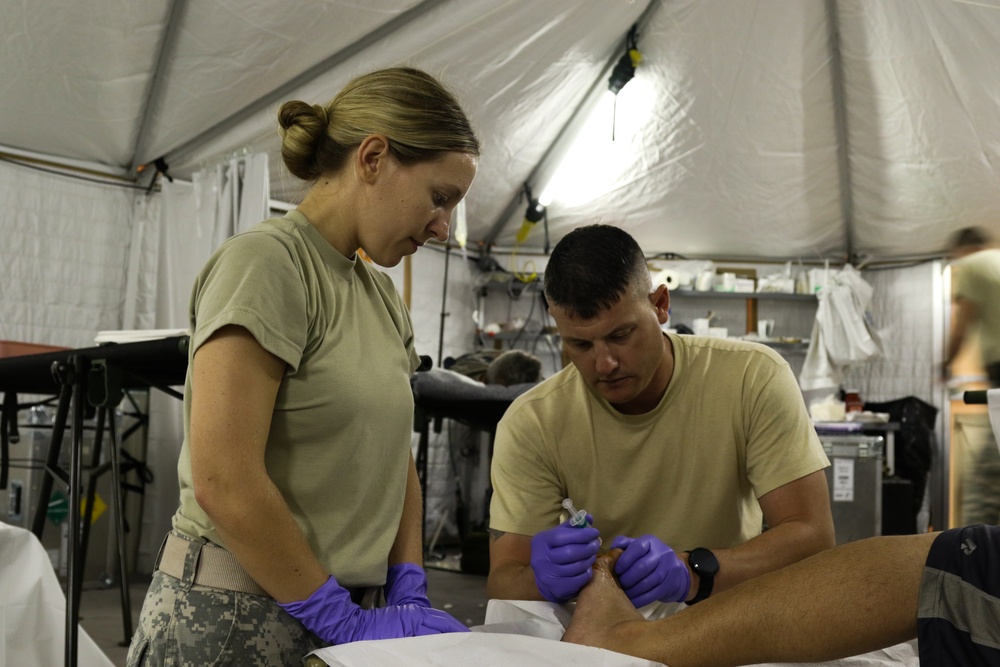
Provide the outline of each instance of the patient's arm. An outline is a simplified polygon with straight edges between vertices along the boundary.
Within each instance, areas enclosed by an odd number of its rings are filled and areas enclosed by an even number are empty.
[[[836,547],[779,570],[749,580],[669,617],[656,621],[643,621],[614,580],[609,562],[599,558],[592,582],[580,593],[575,614],[562,640],[599,647],[679,667],[722,667],[770,662],[818,662],[856,655],[915,638],[917,598],[924,563],[936,533],[872,538]]]

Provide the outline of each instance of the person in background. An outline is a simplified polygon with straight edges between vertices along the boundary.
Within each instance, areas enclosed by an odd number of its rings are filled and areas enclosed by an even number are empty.
[[[950,244],[952,260],[952,302],[951,329],[946,350],[943,376],[948,379],[953,361],[974,330],[978,336],[979,355],[991,388],[1000,387],[1000,248],[995,247],[985,230],[972,227],[960,230],[953,235]],[[1000,524],[1000,451],[986,415],[964,415],[962,430],[966,437],[966,462],[962,474],[961,523],[966,524],[981,523]]]
[[[512,349],[504,352],[496,357],[488,366],[483,380],[485,384],[507,386],[529,383],[538,383],[541,379],[541,360],[529,353],[519,349]]]
[[[498,426],[492,470],[491,537],[489,595],[494,598],[541,599],[562,603],[576,596],[591,577],[591,567],[601,546],[624,549],[614,570],[633,606],[686,601],[691,605],[750,578],[806,557],[834,545],[834,531],[824,467],[829,466],[788,363],[766,346],[738,341],[663,333],[669,307],[667,286],[653,286],[643,253],[633,238],[614,226],[594,225],[574,229],[555,246],[545,271],[544,292],[571,365],[516,399]],[[558,522],[565,497],[589,511],[588,525],[578,527]]]
[[[697,606],[661,620],[647,622],[631,605],[604,562],[595,567],[594,579],[582,592],[563,641],[604,648],[677,667],[720,667],[777,662],[821,662],[854,656],[917,638],[920,667],[986,667],[1000,665],[1000,527],[977,525],[936,533],[875,537],[844,544],[741,584]]]
[[[161,552],[129,651],[128,665],[196,664],[297,665],[312,650],[329,644],[467,630],[458,620],[429,606],[422,560],[421,496],[409,442],[414,406],[408,377],[418,365],[409,315],[389,277],[361,258],[359,248],[378,265],[390,267],[431,239],[446,240],[452,211],[469,190],[478,168],[479,143],[456,99],[427,73],[400,66],[356,77],[326,106],[289,100],[278,111],[284,163],[290,172],[310,184],[301,204],[282,218],[272,218],[222,244],[200,273],[192,291],[190,354],[185,392],[185,436],[179,460],[180,505]],[[385,607],[372,602],[384,593]]]
[[[950,334],[944,363],[945,373],[974,329],[978,332],[980,356],[992,387],[1000,387],[1000,249],[994,246],[985,230],[969,227],[956,232],[951,240],[953,296]]]
[[[490,364],[503,352],[498,349],[487,348],[463,354],[456,358],[446,357],[444,361],[444,369],[461,374],[478,382],[485,383],[486,373]]]

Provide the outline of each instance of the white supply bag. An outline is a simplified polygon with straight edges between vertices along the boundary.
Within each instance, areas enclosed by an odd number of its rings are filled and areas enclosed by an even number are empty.
[[[800,385],[804,391],[839,386],[842,382],[844,372],[848,367],[879,357],[883,355],[883,344],[868,315],[873,289],[851,265],[845,265],[842,270],[834,273],[829,285],[818,292],[819,303],[808,352],[800,376]]]

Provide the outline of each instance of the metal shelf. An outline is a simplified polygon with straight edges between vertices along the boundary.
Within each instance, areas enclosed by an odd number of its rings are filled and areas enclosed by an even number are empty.
[[[526,331],[522,332],[510,331],[502,331],[494,334],[490,334],[480,331],[476,335],[485,341],[491,339],[501,341],[506,341],[518,339],[523,340],[529,340],[543,338],[547,338],[551,340],[559,340],[559,333],[541,332],[530,333]]]
[[[794,294],[774,292],[729,292],[682,290],[674,290],[670,292],[671,298],[680,300],[689,299],[725,299],[746,301],[746,333],[756,332],[758,316],[758,300],[808,302],[812,304],[817,304],[818,300],[815,294]]]
[[[777,349],[781,349],[793,351],[796,350],[807,350],[809,346],[809,341],[795,342],[769,341],[761,340],[754,340],[750,338],[744,338],[748,342],[755,342]]]
[[[797,294],[770,292],[727,292],[684,290],[674,290],[670,292],[671,298],[698,298],[721,299],[738,299],[745,300],[749,299],[770,300],[805,301],[817,302],[817,297],[813,294]]]

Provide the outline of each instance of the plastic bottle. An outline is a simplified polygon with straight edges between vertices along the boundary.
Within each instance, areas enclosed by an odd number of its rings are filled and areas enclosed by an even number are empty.
[[[809,294],[808,277],[804,270],[800,270],[796,276],[795,285],[795,294]]]
[[[847,389],[845,392],[845,410],[847,413],[854,412],[859,412],[863,411],[863,403],[859,395],[858,390],[854,389]]]

